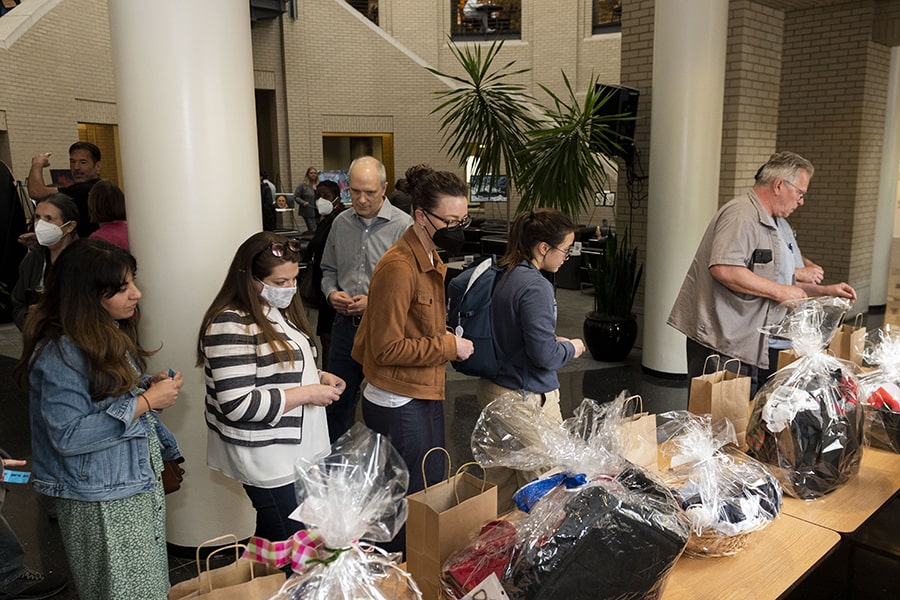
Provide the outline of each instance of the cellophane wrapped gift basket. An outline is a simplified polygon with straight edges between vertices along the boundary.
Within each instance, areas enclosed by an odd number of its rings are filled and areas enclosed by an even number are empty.
[[[555,468],[517,491],[515,501],[522,513],[502,522],[490,522],[472,544],[449,559],[444,568],[445,590],[452,598],[480,583],[474,580],[491,573],[497,574],[509,598],[582,600],[646,598],[656,596],[689,537],[689,527],[671,491],[655,476],[607,449],[618,445],[618,429],[605,420],[612,403],[603,408],[588,398],[562,426],[551,422],[537,409],[520,401],[515,395],[501,397],[484,408],[472,435],[473,453],[481,465],[530,470],[551,463]]]
[[[872,371],[859,376],[859,396],[864,406],[866,440],[872,447],[893,452],[900,453],[900,332],[891,329],[888,324],[884,328],[871,333],[864,352],[864,362],[875,367]]]
[[[730,421],[722,419],[713,424],[710,415],[694,415],[686,411],[670,411],[659,416],[665,422],[657,428],[661,452],[668,457],[667,466],[661,473],[661,477],[674,491],[691,524],[691,535],[685,550],[686,555],[696,557],[717,557],[735,555],[749,543],[753,536],[771,523],[779,513],[782,501],[781,485],[767,467],[737,449],[737,437]]]
[[[770,466],[787,494],[800,499],[818,498],[840,487],[858,472],[862,453],[864,414],[857,397],[858,365],[830,356],[825,350],[843,315],[851,307],[848,300],[831,297],[807,299],[790,311],[780,325],[768,331],[792,341],[793,350],[800,358],[777,372],[761,387],[754,399],[747,435],[748,454]]]
[[[291,576],[272,600],[421,600],[421,594],[412,579],[383,551],[362,541],[387,542],[393,538],[405,522],[407,511],[405,499],[409,476],[404,462],[387,438],[373,432],[361,424],[356,424],[334,444],[330,455],[316,462],[297,461],[295,486],[299,504],[294,516],[321,535],[323,543],[319,558],[307,561],[305,570]]]

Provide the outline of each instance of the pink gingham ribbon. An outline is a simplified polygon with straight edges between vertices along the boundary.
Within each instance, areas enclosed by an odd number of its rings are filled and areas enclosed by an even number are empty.
[[[273,542],[259,537],[250,537],[243,558],[248,558],[257,562],[265,563],[280,568],[290,564],[294,572],[301,572],[308,560],[319,557],[319,552],[323,543],[320,535],[317,531],[301,530],[286,540]]]

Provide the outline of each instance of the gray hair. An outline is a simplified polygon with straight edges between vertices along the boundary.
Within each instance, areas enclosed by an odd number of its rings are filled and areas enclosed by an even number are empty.
[[[794,182],[799,171],[805,171],[811,179],[814,172],[814,168],[811,162],[796,153],[787,151],[775,153],[771,156],[764,165],[762,165],[755,175],[756,184],[761,185],[769,184],[779,178],[790,183]]]

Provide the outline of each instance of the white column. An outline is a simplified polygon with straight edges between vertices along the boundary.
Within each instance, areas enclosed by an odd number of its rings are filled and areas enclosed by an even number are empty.
[[[892,239],[896,215],[900,212],[897,208],[898,172],[900,165],[900,46],[891,48],[891,56],[889,70],[888,93],[885,119],[878,201],[876,215],[869,306],[883,306],[887,304]]]
[[[665,324],[668,315],[701,237],[717,206],[721,143],[728,8],[728,0],[680,0],[656,2],[652,88],[651,129],[644,331],[642,360],[644,367],[663,373],[686,373],[685,337]]]
[[[261,229],[261,217],[249,5],[246,0],[157,0],[151,1],[109,0],[110,25],[117,90],[117,106],[131,248],[139,263],[137,282],[143,292],[141,340],[145,348],[161,348],[150,361],[154,372],[170,367],[183,371],[185,383],[176,406],[165,411],[161,419],[174,431],[186,460],[186,476],[182,490],[168,497],[168,542],[187,547],[223,533],[253,534],[254,513],[240,485],[207,469],[203,372],[195,367],[197,336],[202,316],[221,285],[235,249],[247,236]]]

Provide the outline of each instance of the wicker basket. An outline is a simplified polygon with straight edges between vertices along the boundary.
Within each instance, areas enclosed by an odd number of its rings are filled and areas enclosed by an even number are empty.
[[[709,558],[731,556],[739,552],[748,544],[751,536],[763,527],[759,527],[752,530],[729,536],[718,533],[710,529],[705,530],[701,536],[692,531],[684,552],[688,556],[698,558],[704,557]]]

